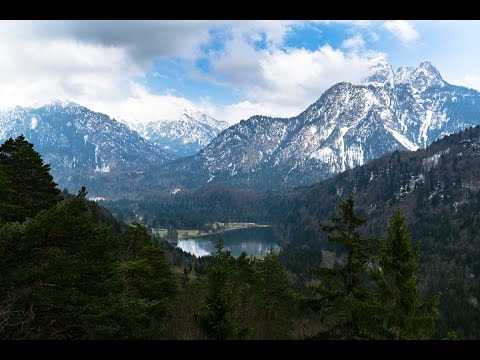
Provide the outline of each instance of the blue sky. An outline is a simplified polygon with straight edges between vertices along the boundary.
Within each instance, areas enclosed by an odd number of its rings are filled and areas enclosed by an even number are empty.
[[[418,66],[421,61],[430,61],[449,83],[480,89],[480,67],[477,60],[480,56],[480,21],[271,21],[250,21],[0,21],[0,107],[40,104],[54,99],[71,100],[126,122],[143,122],[176,118],[186,108],[196,108],[214,117],[234,123],[256,114],[275,116],[295,116],[320,97],[327,88],[340,81],[361,82],[371,64],[381,59],[389,61],[395,70],[401,66]]]

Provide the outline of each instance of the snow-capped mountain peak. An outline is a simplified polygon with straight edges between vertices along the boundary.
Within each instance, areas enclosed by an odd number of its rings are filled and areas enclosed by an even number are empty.
[[[172,167],[204,169],[202,176],[196,176],[195,181],[218,182],[265,189],[278,189],[311,184],[339,172],[347,170],[394,150],[414,150],[425,147],[441,137],[480,123],[480,92],[449,84],[443,80],[438,70],[430,62],[422,62],[417,68],[401,67],[394,73],[390,64],[383,61],[372,65],[362,85],[357,85],[345,82],[337,83],[324,92],[318,100],[297,116],[292,118],[272,118],[256,116],[230,127],[219,135],[203,150],[196,156],[178,164],[172,164],[171,172],[181,171]]]
[[[179,156],[186,156],[196,154],[203,148],[216,136],[223,130],[228,127],[228,122],[217,120],[193,108],[185,108],[181,114],[176,119],[163,121],[153,121],[146,124],[140,124],[134,125],[134,128],[146,139],[154,143],[167,151]]]
[[[152,167],[174,159],[175,157],[149,142],[127,126],[104,114],[92,111],[87,108],[75,103],[67,101],[52,101],[39,107],[20,107],[0,112],[0,141],[23,134],[27,140],[33,143],[36,149],[42,156],[45,162],[52,164],[52,174],[61,187],[67,187],[75,191],[82,185],[88,185],[89,191],[98,191],[107,177],[111,175],[116,178],[132,173],[141,173]]]
[[[406,85],[411,87],[412,90],[416,93],[422,92],[429,88],[435,86],[444,87],[446,84],[439,72],[430,62],[426,61],[421,63],[417,68],[409,67],[399,67],[395,74],[389,62],[384,61],[380,61],[370,66],[369,72],[362,83],[365,85],[372,85],[378,87]]]
[[[394,86],[394,73],[392,67],[388,62],[384,61],[380,61],[370,66],[369,73],[363,83],[366,85],[381,86],[389,85],[390,86]]]
[[[395,75],[395,84],[405,84],[411,86],[411,88],[417,92],[421,92],[431,87],[436,86],[442,87],[446,85],[439,72],[430,62],[425,61],[420,64],[417,68],[405,67],[400,67],[397,71]]]

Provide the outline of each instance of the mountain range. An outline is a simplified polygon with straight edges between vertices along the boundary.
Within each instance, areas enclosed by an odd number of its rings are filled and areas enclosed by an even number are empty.
[[[145,124],[141,123],[130,123],[130,126],[146,139],[161,147],[164,151],[169,152],[179,157],[194,155],[210,143],[211,140],[217,136],[220,132],[228,127],[228,122],[217,120],[199,111],[192,109],[184,109],[181,115],[176,120],[162,121],[153,121]]]
[[[391,151],[419,149],[446,135],[480,124],[480,91],[449,84],[429,62],[423,62],[417,68],[402,67],[395,72],[387,62],[377,62],[370,70],[361,84],[339,83],[326,90],[318,100],[297,116],[290,118],[274,118],[257,115],[224,129],[228,124],[191,109],[186,109],[177,121],[155,121],[142,125],[136,125],[137,132],[107,115],[92,111],[75,103],[58,101],[35,108],[16,108],[0,113],[0,141],[23,133],[41,154],[46,162],[52,164],[52,174],[59,185],[75,191],[82,185],[86,185],[92,195],[110,198],[149,196],[159,192],[168,192],[175,188],[192,189],[208,184],[222,183],[239,188],[252,189],[286,190],[316,183],[346,170],[362,165]]]
[[[415,150],[426,146],[441,137],[480,123],[480,93],[475,90],[449,84],[443,80],[438,70],[428,62],[421,63],[417,68],[403,67],[394,72],[390,64],[381,61],[371,68],[362,84],[356,85],[344,82],[336,84],[327,90],[318,100],[297,116],[290,118],[274,118],[258,115],[232,126],[221,133],[204,149],[197,155],[164,166],[171,173],[177,174],[185,187],[194,187],[206,183],[224,183],[245,188],[282,190],[315,183],[343,171],[363,164],[388,152],[399,150]],[[197,175],[193,178],[185,175],[192,171]]]
[[[125,181],[176,157],[164,151],[159,147],[144,139],[136,132],[106,115],[93,111],[72,102],[55,101],[48,104],[34,108],[17,107],[0,113],[0,141],[23,134],[28,141],[34,144],[35,148],[42,156],[44,161],[51,164],[51,171],[55,180],[62,188],[66,187],[75,193],[83,184],[96,195],[103,195],[102,188],[109,186],[107,179]]]

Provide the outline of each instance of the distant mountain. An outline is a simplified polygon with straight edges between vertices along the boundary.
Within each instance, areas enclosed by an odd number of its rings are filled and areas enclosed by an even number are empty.
[[[370,69],[363,84],[358,85],[342,82],[331,87],[317,101],[296,117],[290,118],[275,118],[256,116],[232,126],[221,133],[195,157],[187,158],[165,166],[169,173],[176,174],[183,185],[193,187],[208,183],[225,183],[239,187],[262,189],[288,189],[317,182],[343,171],[363,164],[388,152],[396,150],[413,150],[424,147],[443,136],[475,125],[480,124],[480,92],[475,90],[449,84],[443,80],[437,69],[428,62],[423,62],[416,68],[403,67],[394,72],[389,63],[379,62]]]
[[[29,108],[17,107],[11,110],[0,112],[0,141],[23,134],[28,141],[34,144],[35,148],[42,156],[44,162],[52,164],[51,171],[54,178],[61,188],[66,187],[72,192],[77,192],[80,186],[85,185],[90,194],[96,196],[102,196],[112,190],[112,182],[121,194],[122,190],[118,183],[123,184],[123,189],[131,187],[143,173],[157,166],[173,159],[174,157],[143,138],[135,131],[104,114],[95,112],[75,103],[55,101],[49,104],[35,108]]]
[[[130,125],[146,139],[161,147],[164,150],[178,156],[184,156],[195,155],[202,149],[209,144],[211,140],[217,136],[220,132],[228,127],[228,122],[217,120],[201,112],[186,108],[178,119],[167,121],[155,121],[144,124]]]

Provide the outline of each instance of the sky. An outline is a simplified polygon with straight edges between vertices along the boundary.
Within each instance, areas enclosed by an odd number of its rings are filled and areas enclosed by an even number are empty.
[[[233,124],[256,114],[278,117],[290,117],[298,114],[315,101],[331,86],[341,81],[360,83],[373,62],[386,59],[395,69],[401,66],[417,66],[423,61],[430,61],[440,72],[446,82],[480,90],[480,41],[480,21],[412,21],[396,20],[384,21],[274,20],[216,21],[188,20],[130,21],[126,20],[50,21],[0,21],[0,108],[40,105],[53,100],[73,101],[96,111],[103,112],[121,121],[133,123],[176,119],[185,108],[199,110],[213,117]]]

